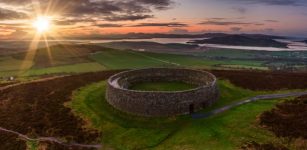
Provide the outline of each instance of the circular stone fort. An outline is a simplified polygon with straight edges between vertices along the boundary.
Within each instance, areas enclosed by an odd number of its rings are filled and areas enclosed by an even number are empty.
[[[201,109],[209,106],[218,100],[219,92],[217,87],[216,78],[213,74],[203,71],[184,69],[156,68],[151,68],[149,69],[142,69],[122,72],[114,75],[109,78],[107,86],[106,98],[108,103],[117,109],[124,112],[140,116],[153,117],[159,117],[180,115],[192,113]],[[137,84],[147,82],[145,83],[164,82],[180,82],[188,84],[195,85],[196,88],[180,91],[150,91],[132,90],[131,87]]]

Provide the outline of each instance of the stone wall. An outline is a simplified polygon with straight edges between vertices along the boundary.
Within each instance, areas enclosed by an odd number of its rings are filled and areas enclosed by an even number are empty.
[[[188,114],[192,112],[197,111],[205,107],[209,106],[217,100],[219,96],[219,92],[217,86],[215,76],[210,73],[202,71],[186,69],[155,68],[148,69],[145,69],[126,71],[115,75],[109,78],[107,87],[106,98],[109,104],[118,109],[124,112],[136,115],[152,117],[171,116],[184,114]],[[165,91],[142,91],[130,90],[129,87],[140,82],[154,82],[157,81],[180,81],[185,83],[198,85],[198,88],[184,91],[167,92]]]

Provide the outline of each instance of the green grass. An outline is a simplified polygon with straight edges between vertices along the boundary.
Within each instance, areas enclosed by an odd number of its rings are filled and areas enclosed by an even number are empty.
[[[172,118],[153,118],[151,119],[140,117],[131,116],[116,110],[107,103],[104,98],[105,96],[105,82],[99,82],[101,83],[94,84],[87,87],[82,88],[80,92],[75,92],[73,101],[67,105],[72,108],[75,113],[82,116],[83,119],[89,120],[89,126],[99,129],[103,134],[102,138],[103,144],[107,146],[114,147],[117,149],[142,149],[148,147],[152,147],[163,141],[170,135],[175,132],[178,128],[177,124],[183,124],[182,119]]]
[[[105,100],[105,81],[90,85],[74,92],[73,99],[68,105],[72,109],[75,114],[80,116],[88,122],[88,127],[97,129],[101,131],[103,136],[101,138],[103,144],[108,148],[112,148],[121,150],[144,149],[196,149],[198,150],[215,149],[237,149],[242,143],[250,141],[262,142],[267,141],[278,142],[271,133],[257,126],[255,122],[259,114],[264,111],[272,108],[278,101],[271,100],[261,101],[240,106],[224,113],[207,119],[194,120],[188,116],[183,116],[167,118],[145,118],[128,115],[112,108]],[[218,102],[211,107],[203,111],[208,111],[215,108],[259,94],[260,92],[255,92],[236,87],[226,81],[219,80],[219,85],[221,92],[221,97]]]
[[[238,149],[243,143],[251,141],[255,141],[261,143],[267,142],[271,142],[275,143],[279,142],[272,133],[257,126],[256,119],[258,115],[264,111],[272,108],[278,101],[259,101],[254,103],[248,104],[238,107],[219,115],[207,119],[193,120],[187,125],[170,138],[160,145],[154,149],[162,150],[167,149],[179,149],[177,150],[186,149],[209,150],[229,150]]]
[[[103,47],[99,47],[84,45],[81,46],[77,44],[73,45],[59,45],[51,46],[49,49],[45,48],[38,49],[34,51],[30,51],[13,55],[13,57],[22,60],[30,60],[34,61],[33,68],[37,69],[39,68],[52,67],[64,65],[68,65],[80,63],[87,63],[91,61],[87,58],[90,53],[104,49]]]
[[[252,66],[260,66],[264,63],[261,61],[255,61],[247,60],[249,61],[241,60],[217,60],[209,59],[202,57],[191,56],[183,55],[166,54],[150,53],[142,53],[145,55],[159,59],[168,61],[183,65],[184,66],[190,66],[199,67],[210,66],[221,65],[226,64],[224,65],[231,64],[243,65]]]
[[[105,66],[109,69],[132,69],[136,68],[155,67],[170,66],[170,64],[160,61],[154,59],[150,59],[148,58],[133,52],[128,51],[114,50],[105,50],[107,51],[102,51],[102,52],[91,55],[90,57],[97,62]]]
[[[38,150],[39,144],[39,142],[35,141],[28,141],[26,142],[27,146],[27,150]]]
[[[54,46],[50,48],[50,54],[47,49],[40,49],[35,52],[33,51],[26,53],[15,54],[10,56],[0,57],[0,76],[27,76],[47,74],[72,72],[73,73],[98,71],[104,69],[130,69],[154,67],[180,67],[201,68],[205,68],[209,69],[214,68],[236,68],[234,69],[242,68],[265,69],[268,67],[263,67],[264,62],[260,61],[230,60],[212,60],[208,58],[184,55],[167,54],[131,51],[127,50],[117,50],[94,46],[78,46]],[[100,66],[96,63],[102,64]]]
[[[28,69],[32,67],[33,63],[34,62],[30,61],[25,60],[25,61],[14,58],[10,56],[6,56],[4,57],[0,57],[0,72],[10,71],[17,70],[24,70]]]
[[[197,88],[197,85],[194,85],[181,82],[148,82],[144,82],[142,83],[138,83],[129,88],[133,90],[148,91],[181,91],[188,90],[192,89]]]
[[[254,68],[261,67],[264,62],[260,61],[256,61],[232,60],[216,60],[206,59],[202,57],[189,56],[185,55],[165,54],[159,53],[139,52],[124,50],[106,50],[89,56],[94,60],[105,66],[109,69],[130,69],[152,67],[182,67],[205,68],[212,68],[217,66],[228,65],[238,65],[246,67],[244,68],[249,68],[253,67]]]
[[[189,55],[164,54],[160,53],[140,52],[128,50],[116,50],[93,45],[58,45],[50,47],[50,51],[43,48],[36,51],[32,51],[4,56],[0,57],[0,76],[33,75],[31,74],[38,75],[51,72],[60,73],[73,72],[77,73],[80,72],[86,72],[98,70],[101,70],[101,66],[96,64],[97,68],[89,66],[90,70],[86,67],[81,67],[78,69],[71,69],[75,64],[98,63],[105,67],[105,69],[130,69],[154,67],[185,67],[194,68],[217,69],[247,69],[268,70],[268,66],[273,65],[279,65],[288,64],[291,62],[284,61],[280,61],[269,64],[268,60],[264,61],[258,60],[256,59],[275,57],[287,58],[292,57],[302,58],[307,54],[304,52],[276,52],[254,51],[227,49],[219,49],[209,50],[202,52],[197,52],[193,53],[193,56]],[[66,72],[65,71],[64,67],[68,67]]]
[[[84,63],[68,65],[54,67],[50,67],[41,69],[32,69],[27,71],[22,75],[25,76],[33,76],[49,74],[64,73],[78,73],[89,72],[93,72],[105,70],[105,67],[101,65],[98,63],[92,62],[94,63]]]
[[[38,69],[19,70],[9,71],[4,71],[0,72],[0,77],[3,76],[5,77],[10,76],[26,77],[33,76],[45,75],[58,74],[80,73],[101,71],[106,69],[105,67],[98,63],[92,62],[94,63],[84,63],[68,65],[58,66],[54,67],[50,67]]]

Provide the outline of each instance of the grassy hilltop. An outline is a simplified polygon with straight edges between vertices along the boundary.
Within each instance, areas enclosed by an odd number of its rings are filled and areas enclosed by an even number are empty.
[[[0,105],[1,127],[6,127],[32,137],[45,136],[55,137],[69,142],[76,141],[80,143],[93,144],[101,143],[106,148],[123,150],[146,149],[160,150],[169,149],[190,149],[194,150],[213,149],[239,149],[247,143],[252,143],[252,147],[272,146],[285,147],[292,149],[306,146],[304,139],[289,137],[279,137],[272,131],[262,127],[259,118],[264,111],[269,111],[277,104],[284,101],[270,100],[260,101],[240,106],[220,114],[208,118],[194,119],[189,115],[166,118],[145,118],[126,114],[113,109],[105,100],[105,83],[108,77],[119,71],[109,71],[115,69],[130,69],[150,67],[183,67],[205,69],[222,69],[210,71],[218,77],[218,84],[221,91],[221,97],[216,104],[198,113],[204,113],[253,96],[270,93],[289,92],[307,88],[306,73],[295,73],[260,71],[258,70],[267,70],[271,61],[278,58],[281,64],[295,62],[288,57],[294,57],[302,61],[306,57],[305,52],[263,52],[232,50],[209,50],[186,55],[178,54],[171,54],[112,49],[94,45],[57,45],[50,48],[26,53],[16,53],[0,57],[0,76],[4,77],[12,75],[20,78],[39,77],[43,75],[52,75],[75,74],[75,75],[33,83],[23,84],[0,91],[0,99],[5,100]],[[38,143],[31,141],[23,141],[6,133],[0,133],[0,149],[21,149],[25,147],[36,149],[40,146],[48,146],[52,149],[64,149],[53,143]],[[193,88],[192,86],[179,83],[163,83],[145,84],[136,85],[135,89],[146,90],[176,90]],[[284,128],[288,128],[287,124],[282,124],[283,120],[275,122],[265,121],[269,124],[281,124]],[[270,118],[275,112],[273,108],[273,113],[267,113]],[[0,83],[0,87],[10,83]],[[288,122],[296,122],[291,117]],[[304,118],[303,114],[297,120]],[[289,138],[294,140],[285,140]]]

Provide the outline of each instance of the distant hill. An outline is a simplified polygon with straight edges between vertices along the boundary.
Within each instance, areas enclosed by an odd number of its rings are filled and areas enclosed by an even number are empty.
[[[141,42],[122,41],[124,42],[113,42],[101,44],[100,45],[104,47],[107,47],[115,49],[130,49],[138,51],[158,52],[169,53],[192,52],[190,51],[196,50],[194,51],[199,51],[200,47],[197,45],[186,44],[172,43],[168,44],[164,44],[153,42],[139,41]]]
[[[79,37],[73,37],[73,39],[96,40],[106,40],[125,39],[143,39],[162,38],[207,38],[222,37],[230,35],[232,35],[233,34],[221,33],[213,33],[193,34],[172,34],[154,33],[130,33],[126,34],[119,34],[99,35],[94,35]],[[241,34],[241,35],[249,37],[255,37],[271,39],[282,39],[286,38],[286,37],[270,35],[258,34]]]
[[[215,37],[207,39],[201,40],[196,40],[189,43],[202,44],[220,44],[224,45],[243,46],[247,46],[266,47],[272,47],[283,48],[287,48],[287,44],[285,43],[280,42],[273,40],[277,38],[275,36],[259,35],[248,35],[243,34],[239,35],[228,35],[219,37]]]
[[[304,41],[300,41],[307,44],[307,40],[302,40]]]
[[[130,39],[145,39],[162,38],[199,38],[216,37],[228,35],[225,33],[213,33],[195,34],[173,34],[155,33],[128,33],[126,34],[117,34],[97,35],[93,35],[78,37],[69,37],[71,38],[81,40],[111,40]]]

